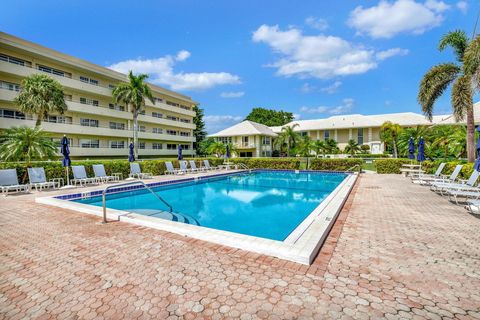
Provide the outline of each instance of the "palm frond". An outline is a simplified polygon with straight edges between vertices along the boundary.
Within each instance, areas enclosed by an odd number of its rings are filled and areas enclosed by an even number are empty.
[[[454,83],[452,88],[452,92],[451,101],[456,121],[463,121],[468,110],[473,109],[473,94],[471,77],[467,75],[463,75],[458,77]]]
[[[457,30],[446,33],[441,39],[439,43],[438,50],[442,51],[448,47],[451,47],[454,51],[458,61],[462,62],[464,57],[465,51],[469,43],[469,39],[465,31],[461,30]]]
[[[480,35],[477,35],[470,43],[467,48],[464,55],[463,66],[464,74],[466,74],[473,77],[476,87],[480,89]]]
[[[433,108],[435,102],[444,92],[451,82],[452,83],[458,75],[460,71],[460,67],[451,63],[447,63],[443,64],[440,64],[431,68],[424,76],[420,83],[418,96],[417,98],[422,108],[423,112],[429,120],[432,120]]]

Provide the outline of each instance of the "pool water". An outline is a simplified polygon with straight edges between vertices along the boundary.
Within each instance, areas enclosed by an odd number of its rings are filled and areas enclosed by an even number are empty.
[[[283,241],[345,178],[346,174],[339,173],[299,172],[260,172],[254,172],[208,179],[152,188],[155,192],[168,202],[173,208],[173,213],[169,215],[167,206],[159,201],[153,194],[144,189],[107,195],[107,208],[122,210],[216,229],[275,240]],[[72,201],[102,207],[102,200],[100,196]]]

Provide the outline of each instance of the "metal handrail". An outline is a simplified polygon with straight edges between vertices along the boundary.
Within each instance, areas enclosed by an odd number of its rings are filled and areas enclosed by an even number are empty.
[[[359,167],[361,170],[361,166],[358,164],[355,165],[345,171],[352,171],[354,168]]]
[[[246,170],[252,170],[245,164],[240,162],[236,164],[238,165],[238,166]]]
[[[151,192],[155,197],[166,205],[170,209],[170,213],[173,212],[173,207],[160,196],[156,193],[142,181],[138,180],[140,181],[136,181],[120,184],[108,186],[102,191],[102,196],[103,218],[103,223],[107,223],[106,206],[106,191],[112,188],[116,188],[131,185],[139,184],[144,186],[144,188]]]

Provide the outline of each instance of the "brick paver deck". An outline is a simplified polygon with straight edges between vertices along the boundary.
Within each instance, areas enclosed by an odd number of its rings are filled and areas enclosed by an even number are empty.
[[[340,217],[344,223],[336,226],[315,263],[309,267],[202,242],[159,231],[117,222],[100,226],[99,218],[35,204],[32,196],[13,196],[0,199],[0,319],[48,318],[72,319],[201,318],[269,318],[273,319],[324,318],[426,318],[430,319],[453,318],[480,319],[480,220],[422,187],[411,184],[400,176],[363,175]]]

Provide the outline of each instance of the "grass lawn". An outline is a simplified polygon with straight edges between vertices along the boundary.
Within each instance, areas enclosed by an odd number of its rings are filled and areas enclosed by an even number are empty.
[[[368,163],[364,162],[362,166],[363,171],[364,170],[367,170],[376,171],[375,163],[374,162],[370,163]]]

